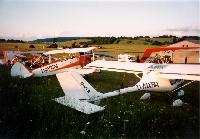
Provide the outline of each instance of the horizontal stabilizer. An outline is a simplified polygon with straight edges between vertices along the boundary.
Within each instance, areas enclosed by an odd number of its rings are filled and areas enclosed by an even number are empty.
[[[102,111],[106,108],[102,107],[101,107],[97,105],[95,105],[86,101],[83,101],[72,97],[66,96],[62,97],[56,98],[54,100],[59,103],[72,108],[77,110],[86,114],[90,114],[95,113],[101,111]]]
[[[68,72],[60,73],[56,74],[56,75],[59,82],[65,95],[64,97],[60,97],[55,99],[55,101],[66,106],[68,106],[84,113],[89,114],[97,112],[104,110],[104,107],[101,107],[88,102],[93,100],[102,94],[98,92],[81,76],[81,75],[73,71]]]

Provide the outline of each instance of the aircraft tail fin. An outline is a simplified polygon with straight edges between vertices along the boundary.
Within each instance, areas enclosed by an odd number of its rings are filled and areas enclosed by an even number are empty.
[[[31,76],[32,75],[31,71],[30,71],[22,64],[18,62],[17,62],[12,66],[11,71],[11,76],[15,77],[16,76],[22,78],[26,78]]]
[[[65,95],[64,97],[56,98],[55,101],[66,106],[68,106],[84,113],[89,114],[104,110],[104,107],[99,106],[91,103],[89,102],[95,100],[95,98],[98,98],[101,94],[94,89],[81,75],[75,72],[71,71],[69,72],[65,72],[56,74],[56,75]]]

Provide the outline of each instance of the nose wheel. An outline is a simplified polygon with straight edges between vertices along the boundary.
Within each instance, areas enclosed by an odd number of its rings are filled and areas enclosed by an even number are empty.
[[[150,99],[151,94],[147,92],[145,94],[141,96],[140,100],[145,100]]]

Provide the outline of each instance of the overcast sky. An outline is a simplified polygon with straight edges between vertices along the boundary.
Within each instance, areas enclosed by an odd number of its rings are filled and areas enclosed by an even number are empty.
[[[125,0],[127,1],[119,0],[72,0],[7,0],[0,0],[0,38],[8,38],[28,40],[32,40],[38,38],[65,36],[131,36],[137,36],[141,35],[156,36],[166,34],[181,36],[184,35],[200,35],[200,26],[199,28],[200,20],[200,4],[199,0],[178,0],[174,1],[170,0]]]

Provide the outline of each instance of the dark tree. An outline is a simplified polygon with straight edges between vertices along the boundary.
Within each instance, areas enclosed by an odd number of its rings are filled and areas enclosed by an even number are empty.
[[[18,45],[15,45],[14,48],[18,49],[19,48]]]
[[[58,38],[53,38],[53,43],[54,43],[58,42]]]
[[[6,42],[6,40],[4,39],[0,39],[0,42]]]
[[[153,40],[152,45],[160,45],[158,46],[162,45],[162,43],[158,41],[154,41]]]
[[[30,48],[34,48],[36,47],[32,44],[28,47]]]
[[[71,46],[73,48],[77,47],[76,46],[76,42],[73,42]]]
[[[55,43],[52,44],[46,48],[57,48],[59,46]]]

